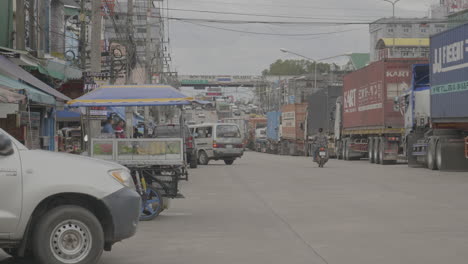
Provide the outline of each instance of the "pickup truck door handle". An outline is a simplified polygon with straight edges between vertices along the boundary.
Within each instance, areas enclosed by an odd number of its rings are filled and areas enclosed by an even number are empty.
[[[27,174],[33,174],[34,170],[33,172],[33,169],[28,169],[24,172]]]

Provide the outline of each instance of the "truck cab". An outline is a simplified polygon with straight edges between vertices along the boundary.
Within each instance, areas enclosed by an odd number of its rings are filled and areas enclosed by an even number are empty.
[[[0,248],[14,257],[33,255],[40,264],[60,264],[64,263],[85,264],[93,264],[98,262],[103,250],[110,250],[113,244],[135,234],[139,217],[140,197],[134,189],[133,179],[127,169],[117,164],[75,155],[28,149],[0,128]]]

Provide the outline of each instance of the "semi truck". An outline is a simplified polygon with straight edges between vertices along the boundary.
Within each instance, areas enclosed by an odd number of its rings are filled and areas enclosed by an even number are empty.
[[[311,156],[313,149],[313,138],[318,132],[321,127],[330,140],[328,145],[330,158],[336,156],[335,152],[334,127],[335,123],[336,101],[342,95],[343,91],[342,85],[338,85],[336,86],[331,86],[326,89],[319,89],[311,95],[307,97],[307,104],[308,102],[305,128],[306,126],[307,144],[307,156]]]
[[[399,156],[405,132],[403,116],[395,105],[395,98],[404,93],[411,86],[412,64],[423,64],[428,62],[426,58],[385,58],[357,71],[345,75],[344,82],[343,97],[337,100],[335,124],[335,151],[339,159],[351,160],[365,158],[369,158],[370,163],[389,164],[396,164]]]
[[[266,152],[272,154],[277,154],[279,153],[279,149],[281,134],[281,111],[273,111],[267,113],[267,128],[266,132],[267,136],[266,148]]]
[[[248,142],[247,147],[252,150],[257,150],[255,149],[256,135],[256,130],[260,128],[265,128],[267,125],[267,119],[263,117],[253,117],[255,118],[250,118],[248,122]]]
[[[468,109],[467,105],[468,99],[468,44],[466,40],[468,36],[468,25],[462,25],[431,37],[430,50],[430,64],[413,66],[413,84],[408,92],[402,96],[396,105],[400,108],[405,117],[405,143],[403,147],[403,153],[411,167],[424,166],[432,170],[459,171],[468,171]]]
[[[290,104],[282,106],[281,111],[281,135],[279,149],[280,147],[280,154],[285,155],[289,155],[296,156],[300,155],[304,156],[307,152],[306,127],[306,123],[307,111],[308,103],[300,103],[298,104]]]

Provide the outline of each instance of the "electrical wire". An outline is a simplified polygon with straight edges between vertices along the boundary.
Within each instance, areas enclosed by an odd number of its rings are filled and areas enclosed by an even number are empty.
[[[187,21],[182,21],[182,22],[191,24],[203,27],[211,28],[221,30],[240,33],[252,34],[256,35],[277,36],[309,36],[328,35],[340,33],[349,32],[360,30],[356,29],[337,31],[330,32],[316,33],[294,34],[287,34],[275,33],[257,32],[240,30],[230,29],[221,27],[205,25]]]
[[[186,12],[205,13],[213,14],[232,15],[245,16],[260,17],[281,18],[290,18],[297,19],[316,20],[318,19],[323,20],[331,20],[335,19],[340,20],[347,20],[345,19],[340,19],[344,16],[340,16],[339,18],[327,16],[328,17],[319,17],[299,16],[277,15],[260,14],[256,13],[251,13],[229,12],[218,11],[202,10],[186,9],[172,8],[171,8],[167,10],[176,11]],[[379,18],[379,16],[364,16],[366,17]],[[353,16],[352,18],[359,17],[357,16]]]

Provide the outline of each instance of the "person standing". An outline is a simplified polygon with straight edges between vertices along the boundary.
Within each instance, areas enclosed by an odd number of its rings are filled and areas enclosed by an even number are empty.
[[[126,138],[125,132],[124,127],[125,129],[125,125],[124,121],[120,120],[115,128],[115,134],[116,138]]]
[[[110,134],[114,134],[113,124],[113,120],[112,118],[108,118],[105,123],[101,131],[101,133]]]

